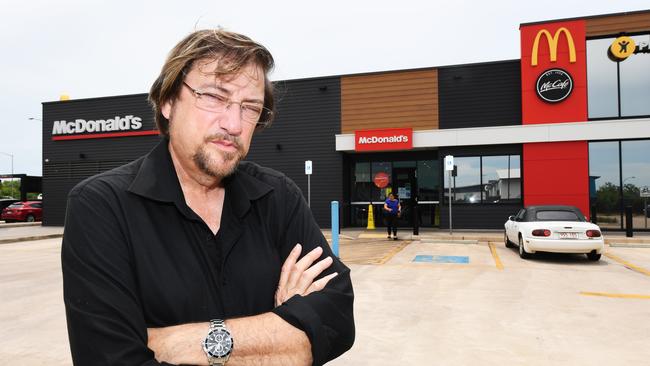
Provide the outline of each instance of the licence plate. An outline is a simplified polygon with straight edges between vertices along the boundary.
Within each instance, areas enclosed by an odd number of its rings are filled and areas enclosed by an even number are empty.
[[[562,239],[578,239],[578,233],[572,232],[559,232],[559,238]]]

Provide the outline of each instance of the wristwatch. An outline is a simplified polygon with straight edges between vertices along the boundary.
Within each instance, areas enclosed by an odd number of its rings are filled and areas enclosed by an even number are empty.
[[[227,329],[223,320],[220,319],[210,320],[210,326],[209,331],[205,339],[202,343],[202,346],[207,356],[209,365],[224,365],[228,360],[233,348],[233,339],[230,333]]]

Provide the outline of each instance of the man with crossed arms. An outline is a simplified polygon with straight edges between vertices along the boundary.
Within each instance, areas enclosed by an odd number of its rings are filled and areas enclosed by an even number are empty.
[[[346,352],[354,343],[353,294],[349,269],[335,258],[296,185],[281,173],[244,161],[254,133],[272,122],[274,106],[273,87],[268,78],[274,61],[267,49],[243,35],[220,30],[202,30],[191,34],[173,48],[148,96],[162,140],[150,153],[131,163],[87,179],[76,186],[69,195],[62,251],[65,307],[72,355],[75,365],[310,365],[320,365]]]

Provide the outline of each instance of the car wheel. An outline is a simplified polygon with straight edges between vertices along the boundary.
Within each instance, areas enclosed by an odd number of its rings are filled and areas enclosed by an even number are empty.
[[[510,248],[514,247],[513,243],[508,239],[507,234],[504,230],[504,237],[505,247]]]
[[[27,222],[33,222],[35,221],[35,217],[34,216],[30,214],[30,215],[27,216],[26,219]]]
[[[601,254],[595,252],[591,252],[586,254],[588,259],[588,260],[593,261],[599,261],[601,257]]]
[[[521,234],[518,238],[519,252],[519,256],[523,259],[529,259],[531,256],[531,254],[526,251],[524,247],[524,243]]]

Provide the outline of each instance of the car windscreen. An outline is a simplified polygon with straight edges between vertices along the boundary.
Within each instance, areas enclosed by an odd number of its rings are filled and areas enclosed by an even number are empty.
[[[21,203],[14,203],[7,207],[10,208],[16,209],[18,208],[22,208],[23,206],[23,204]]]
[[[544,210],[542,211],[537,211],[535,217],[536,215],[536,221],[583,221],[583,219],[574,212],[566,210]]]

